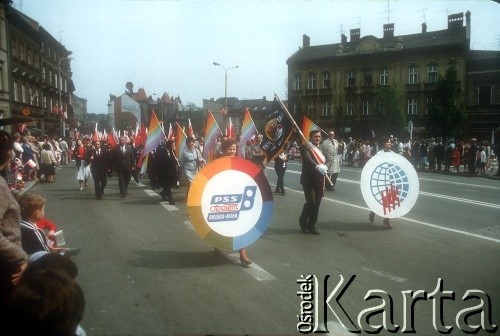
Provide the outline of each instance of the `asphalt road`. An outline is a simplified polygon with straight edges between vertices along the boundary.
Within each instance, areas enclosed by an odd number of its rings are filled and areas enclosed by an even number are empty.
[[[395,324],[409,328],[410,318],[405,313],[404,291],[426,291],[427,299],[416,302],[414,308],[414,327],[417,335],[437,335],[433,321],[453,327],[452,334],[462,334],[455,320],[459,311],[480,304],[480,299],[463,300],[464,293],[472,289],[481,290],[486,307],[490,301],[492,322],[500,324],[500,227],[498,223],[500,181],[431,174],[420,174],[420,195],[414,208],[403,218],[392,220],[393,230],[383,229],[380,217],[373,225],[368,222],[368,212],[359,188],[360,168],[342,168],[335,192],[328,192],[321,206],[318,225],[320,236],[300,234],[298,218],[304,201],[299,182],[300,164],[291,163],[285,176],[286,196],[274,195],[274,215],[265,234],[246,250],[254,262],[249,269],[239,265],[237,252],[227,251],[225,256],[217,257],[192,229],[187,215],[184,187],[174,191],[176,206],[161,204],[157,191],[131,183],[128,198],[120,199],[116,177],[109,179],[104,200],[97,201],[94,196],[92,180],[83,192],[79,192],[74,167],[63,167],[58,173],[56,183],[38,185],[32,190],[47,197],[46,215],[63,228],[68,245],[83,248],[75,259],[79,268],[78,281],[84,289],[87,304],[82,324],[88,335],[296,334],[301,305],[297,280],[303,275],[315,275],[318,280],[320,301],[334,291],[342,276],[344,292],[339,302],[356,327],[363,327],[363,311],[385,303],[388,321],[392,311]],[[327,327],[331,335],[349,335],[340,326],[334,312],[347,324],[339,307],[332,304],[334,311],[326,309],[326,319],[323,314],[324,305],[319,301],[320,329]],[[382,323],[382,312],[369,319],[371,326]],[[439,299],[439,292],[452,291],[455,299]],[[468,325],[479,324],[481,314],[472,314]],[[267,175],[274,190],[275,172],[268,168]],[[386,301],[379,298],[364,300],[369,293],[383,295]],[[352,275],[356,276],[349,286],[344,286]],[[390,334],[382,329],[380,335]]]

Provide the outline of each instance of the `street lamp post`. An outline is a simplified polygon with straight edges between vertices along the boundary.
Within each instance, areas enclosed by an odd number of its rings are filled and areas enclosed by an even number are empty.
[[[227,132],[227,115],[228,111],[227,98],[227,71],[230,69],[235,69],[240,67],[238,65],[230,67],[227,68],[220,64],[214,61],[213,63],[215,66],[219,66],[223,68],[225,71],[225,102],[224,121],[224,132]]]
[[[58,71],[59,91],[59,106],[58,106],[61,110],[62,106],[62,96],[63,84],[61,68],[61,63],[63,60],[67,60],[68,62],[74,58],[71,57],[63,57],[65,58],[60,58],[58,62]],[[64,139],[65,135],[65,125],[64,116],[60,114],[60,120],[61,120],[60,124],[61,130],[61,135]]]

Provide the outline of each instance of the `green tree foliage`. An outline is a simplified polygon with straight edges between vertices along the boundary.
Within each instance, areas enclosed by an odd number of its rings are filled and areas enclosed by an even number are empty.
[[[204,125],[206,117],[206,115],[202,108],[197,106],[193,103],[187,103],[184,107],[184,109],[183,113],[187,116],[185,117],[190,118],[192,126],[194,130],[198,135],[198,136],[202,136],[205,125]]]
[[[457,76],[456,65],[456,61],[449,62],[444,78],[441,74],[436,84],[436,89],[432,98],[432,102],[429,107],[428,128],[432,134],[444,137],[453,137],[457,135],[466,118],[466,110],[463,101],[463,93],[461,87],[461,83]]]
[[[403,91],[398,83],[392,83],[392,84],[379,87],[376,96],[376,104],[373,115],[374,115],[375,129],[377,135],[386,135],[391,134],[402,135],[406,124],[406,115],[404,112],[404,104],[403,106],[404,98]]]

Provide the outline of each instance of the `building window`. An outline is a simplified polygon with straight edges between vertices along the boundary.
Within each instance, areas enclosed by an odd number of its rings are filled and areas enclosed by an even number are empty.
[[[415,115],[417,114],[418,110],[417,98],[409,98],[408,101],[408,114],[411,115]]]
[[[436,64],[432,64],[428,65],[428,75],[427,82],[430,83],[435,83],[437,82],[438,72],[438,65]]]
[[[3,81],[4,83],[3,77],[4,79],[3,68],[1,64],[0,65],[0,91],[3,91],[3,86],[4,88]]]
[[[311,90],[314,89],[315,89],[315,85],[316,77],[314,73],[310,73],[308,74],[307,89]]]
[[[368,116],[366,115],[370,115],[370,104],[369,100],[364,100],[363,103],[363,115]]]
[[[330,88],[331,83],[330,78],[330,73],[328,72],[324,72],[323,75],[322,80],[323,84],[323,88]]]
[[[314,116],[316,114],[315,111],[315,104],[313,102],[309,102],[311,103],[308,103],[308,107],[307,108],[309,117],[310,116]]]
[[[380,79],[379,84],[382,85],[388,85],[389,81],[389,76],[388,69],[381,69],[380,72]]]
[[[347,100],[347,108],[346,115],[351,116],[355,115],[354,114],[355,101],[353,100]]]
[[[480,105],[490,105],[491,103],[491,90],[492,92],[491,86],[479,86],[477,89],[477,104]]]
[[[17,44],[17,40],[16,38],[12,38],[12,44],[11,48],[12,54],[13,57],[17,57],[17,52],[18,48]]]
[[[370,71],[364,71],[363,75],[364,79],[364,86],[371,86],[372,84],[372,72]]]
[[[13,82],[14,99],[14,101],[19,101],[19,97],[18,84],[17,82]]]
[[[58,88],[59,88],[59,83],[60,85],[59,81],[59,77],[57,73],[54,73],[54,79],[55,87]]]
[[[427,97],[426,100],[426,107],[425,114],[429,114],[430,110],[432,107],[433,102],[433,98],[431,97]]]
[[[408,83],[410,84],[414,84],[418,83],[418,66],[410,66],[409,68],[409,72]]]
[[[348,72],[347,75],[347,86],[350,87],[354,87],[356,85],[355,80],[355,73],[353,72]]]
[[[42,100],[43,108],[47,108],[47,97],[45,96],[44,95]]]
[[[45,81],[46,81],[46,68],[44,67],[42,67],[42,80]]]
[[[28,65],[32,66],[33,60],[32,50],[33,49],[29,48],[27,50],[27,61]]]
[[[52,84],[52,70],[49,70],[49,79],[48,77],[49,81],[49,84]]]
[[[295,74],[294,81],[294,90],[301,90],[301,75],[299,74]]]
[[[22,43],[20,43],[19,50],[19,57],[21,61],[25,61],[25,45]]]
[[[322,109],[322,116],[331,116],[332,114],[332,109],[330,103],[327,101],[326,100],[323,104]]]
[[[23,83],[21,86],[21,101],[22,103],[26,103],[27,99],[26,101],[26,87]]]

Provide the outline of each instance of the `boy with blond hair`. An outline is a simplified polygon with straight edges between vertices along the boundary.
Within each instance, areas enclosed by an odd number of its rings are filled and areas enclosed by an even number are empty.
[[[33,193],[29,193],[22,196],[19,200],[21,219],[20,223],[21,227],[21,238],[23,250],[29,255],[41,251],[51,252],[51,249],[48,244],[44,232],[34,224],[44,216],[44,213],[46,200],[41,196]]]

